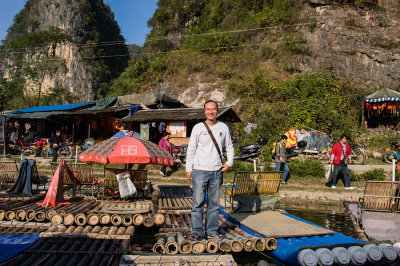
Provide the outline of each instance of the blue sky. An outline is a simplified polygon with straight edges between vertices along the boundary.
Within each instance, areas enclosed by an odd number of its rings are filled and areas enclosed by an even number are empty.
[[[105,3],[110,5],[112,10],[115,14],[115,18],[121,29],[122,34],[128,44],[134,44],[143,45],[146,35],[151,31],[147,26],[147,22],[152,16],[157,7],[157,0],[103,0]],[[26,0],[0,0],[0,40],[3,40],[6,36],[8,28],[12,25],[14,16],[24,7]]]

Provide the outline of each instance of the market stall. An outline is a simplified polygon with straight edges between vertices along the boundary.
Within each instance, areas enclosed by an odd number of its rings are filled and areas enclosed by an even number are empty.
[[[363,102],[362,119],[362,124],[364,128],[396,128],[400,120],[400,92],[395,91],[390,89],[384,88],[366,97]]]

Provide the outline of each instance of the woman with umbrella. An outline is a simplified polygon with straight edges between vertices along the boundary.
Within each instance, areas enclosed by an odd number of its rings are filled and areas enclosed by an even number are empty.
[[[159,142],[159,146],[169,153],[171,156],[173,155],[172,150],[172,145],[169,141],[169,137],[170,133],[165,131],[164,131],[162,135],[162,137],[160,141]],[[166,172],[167,165],[163,165],[160,170],[160,173],[162,177],[167,177]]]

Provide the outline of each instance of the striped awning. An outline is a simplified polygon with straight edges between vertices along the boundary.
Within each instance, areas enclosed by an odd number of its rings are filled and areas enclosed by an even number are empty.
[[[400,98],[394,97],[383,97],[381,98],[369,99],[365,99],[364,98],[365,102],[373,103],[377,102],[392,101],[400,101]]]

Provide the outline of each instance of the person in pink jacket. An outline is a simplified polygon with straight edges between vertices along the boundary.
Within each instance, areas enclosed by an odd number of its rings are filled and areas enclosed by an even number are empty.
[[[172,145],[169,141],[169,137],[170,133],[165,131],[164,131],[162,135],[162,137],[160,141],[159,142],[159,146],[165,150],[170,154],[173,155],[172,149]],[[163,165],[160,170],[160,173],[162,177],[167,177],[166,172],[167,165]]]

